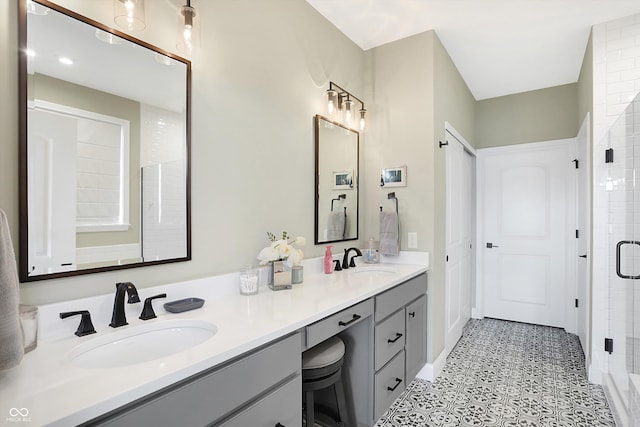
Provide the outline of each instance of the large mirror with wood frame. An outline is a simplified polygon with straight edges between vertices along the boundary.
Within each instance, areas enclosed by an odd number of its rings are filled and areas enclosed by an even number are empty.
[[[190,62],[45,0],[20,0],[20,235],[20,278],[23,282],[187,260],[191,259],[190,218]]]

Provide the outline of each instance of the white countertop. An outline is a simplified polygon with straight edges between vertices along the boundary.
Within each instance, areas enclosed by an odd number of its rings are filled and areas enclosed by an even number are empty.
[[[126,304],[128,326],[114,329],[109,327],[113,294],[39,307],[41,337],[35,350],[25,355],[20,365],[8,371],[0,371],[0,425],[66,426],[79,424],[230,359],[297,330],[386,290],[408,279],[428,270],[428,253],[412,253],[396,261],[418,262],[411,264],[369,264],[359,263],[359,267],[326,275],[321,270],[321,261],[317,259],[305,261],[304,282],[290,290],[274,291],[264,287],[254,296],[241,296],[237,290],[237,273],[159,287],[139,289],[140,300],[166,291],[168,299],[156,301],[154,307],[158,317],[147,322],[185,318],[209,321],[219,329],[213,338],[185,351],[151,361],[117,368],[91,369],[74,367],[66,359],[67,354],[76,346],[96,337],[145,323],[138,319],[143,304]],[[97,334],[78,338],[73,334],[79,323],[79,316],[63,320],[57,318],[60,311],[90,309]],[[187,297],[199,297],[206,300],[204,308],[177,314],[164,312],[163,303]],[[375,275],[352,273],[369,268],[385,268],[394,269],[395,274]]]

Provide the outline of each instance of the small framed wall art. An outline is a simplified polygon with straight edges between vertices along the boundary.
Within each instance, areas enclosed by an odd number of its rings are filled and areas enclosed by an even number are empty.
[[[403,187],[407,185],[406,176],[407,170],[407,166],[399,166],[401,167],[386,168],[382,170],[381,174],[380,187]]]
[[[353,171],[333,171],[332,187],[334,190],[338,190],[353,189]]]

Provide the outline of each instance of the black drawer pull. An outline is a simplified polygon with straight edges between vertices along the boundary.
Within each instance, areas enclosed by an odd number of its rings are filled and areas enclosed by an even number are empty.
[[[339,326],[347,326],[360,319],[361,317],[361,316],[357,314],[353,314],[353,315],[352,319],[347,322],[339,321]]]
[[[414,312],[409,312],[409,316],[413,318],[415,317],[416,313]]]
[[[395,379],[396,383],[393,387],[387,387],[387,390],[392,392],[402,383],[402,379],[396,377]]]
[[[276,427],[287,427],[278,422],[275,426]]]
[[[393,339],[388,339],[388,343],[391,344],[396,342],[404,335],[401,333],[396,333],[396,337]]]

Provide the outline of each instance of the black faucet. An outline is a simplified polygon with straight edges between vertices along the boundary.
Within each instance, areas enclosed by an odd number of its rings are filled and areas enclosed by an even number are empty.
[[[152,300],[160,298],[167,298],[167,293],[162,293],[145,299],[144,304],[143,310],[139,318],[139,319],[143,320],[147,320],[152,319],[157,317],[153,308],[152,304]]]
[[[128,303],[131,304],[140,302],[137,290],[132,282],[121,282],[116,284],[116,292],[114,302],[112,318],[111,323],[108,325],[114,328],[126,325],[128,324],[125,314],[124,296],[125,292],[128,294]]]
[[[92,323],[91,318],[89,311],[85,310],[79,310],[81,311],[65,312],[59,313],[59,317],[62,319],[72,316],[81,315],[81,320],[77,330],[75,333],[76,336],[81,337],[87,335],[96,333],[96,332]]]
[[[362,256],[362,255],[361,251],[357,248],[356,247],[352,247],[344,250],[344,255],[342,263],[342,269],[347,269],[350,267],[355,267],[356,265],[354,259],[357,256]],[[355,255],[351,258],[351,262],[349,262],[349,254],[351,250],[355,251],[356,255]]]

